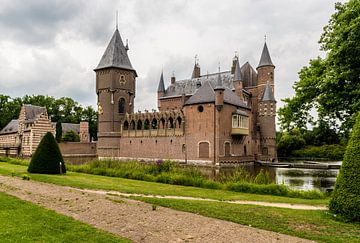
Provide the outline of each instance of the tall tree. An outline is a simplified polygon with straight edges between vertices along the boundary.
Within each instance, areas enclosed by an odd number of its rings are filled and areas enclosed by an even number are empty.
[[[321,49],[326,52],[326,58],[319,57],[310,61],[309,66],[303,68],[299,73],[299,80],[294,84],[295,94],[293,98],[284,99],[286,105],[279,110],[280,123],[283,129],[292,129],[293,127],[306,128],[307,123],[315,123],[315,119],[311,115],[311,110],[315,109],[320,120],[327,122],[332,127],[336,127],[347,134],[352,127],[355,121],[355,114],[360,108],[360,4],[360,0],[351,0],[345,3],[335,3],[335,12],[331,17],[329,23],[324,27],[324,31],[320,39]]]

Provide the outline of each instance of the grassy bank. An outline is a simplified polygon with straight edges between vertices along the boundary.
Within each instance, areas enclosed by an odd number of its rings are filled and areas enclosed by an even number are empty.
[[[119,238],[114,235],[96,229],[86,224],[74,220],[69,217],[61,215],[30,203],[2,193],[0,193],[0,236],[1,242],[84,242],[84,238],[88,242],[131,242],[128,240]]]
[[[316,190],[306,191],[294,190],[284,185],[280,185],[271,183],[268,173],[261,172],[256,177],[252,177],[250,174],[240,167],[233,175],[219,178],[219,181],[214,181],[204,176],[198,168],[193,166],[181,167],[169,161],[160,161],[155,164],[143,163],[134,161],[132,162],[106,161],[94,161],[83,165],[67,165],[67,169],[70,171],[98,175],[131,179],[175,185],[191,186],[209,189],[215,189],[256,194],[270,195],[309,199],[322,199],[326,198],[326,194]],[[3,161],[14,164],[27,165],[28,161],[24,160],[11,159],[7,158],[2,158]]]
[[[328,205],[328,199],[314,199],[310,200],[306,199],[285,197],[268,195],[262,195],[221,190],[200,188],[185,186],[181,186],[158,183],[142,181],[120,178],[94,175],[74,172],[69,172],[65,175],[28,174],[26,166],[10,164],[4,162],[0,164],[0,174],[10,176],[14,176],[23,177],[24,175],[29,176],[31,180],[39,181],[61,185],[82,188],[112,190],[128,193],[151,194],[158,195],[181,196],[185,196],[203,198],[207,198],[219,200],[244,200],[272,202],[314,205]]]
[[[171,208],[229,221],[262,229],[273,231],[298,237],[323,242],[359,242],[360,238],[360,224],[343,222],[338,220],[326,211],[302,210],[298,210],[247,205],[241,205],[217,202],[211,202],[184,200],[149,198],[141,198],[137,197],[133,199],[141,200],[145,202]]]

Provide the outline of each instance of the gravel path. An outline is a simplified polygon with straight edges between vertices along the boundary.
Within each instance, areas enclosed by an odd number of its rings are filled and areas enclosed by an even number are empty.
[[[114,197],[105,194],[88,191],[83,191],[73,188],[44,183],[33,181],[24,181],[19,178],[0,176],[0,191],[17,197],[23,200],[29,201],[62,214],[70,216],[77,220],[87,223],[96,227],[130,239],[135,242],[310,242],[302,239],[273,232],[262,230],[225,221],[160,207],[153,211],[151,205],[145,203],[124,198]]]

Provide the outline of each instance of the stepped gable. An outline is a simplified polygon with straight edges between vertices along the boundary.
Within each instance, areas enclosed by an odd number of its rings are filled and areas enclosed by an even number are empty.
[[[25,111],[25,123],[31,123],[35,121],[38,116],[42,114],[46,114],[47,112],[46,108],[44,107],[37,106],[31,105],[24,105]]]

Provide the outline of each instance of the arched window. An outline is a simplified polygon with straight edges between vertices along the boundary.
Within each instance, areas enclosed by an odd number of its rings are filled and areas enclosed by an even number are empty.
[[[130,123],[130,128],[131,130],[135,130],[135,122],[133,119]]]
[[[158,127],[157,121],[156,118],[153,118],[152,122],[151,123],[151,129],[157,129]]]
[[[231,151],[231,147],[229,142],[225,142],[224,147],[224,155],[226,156],[230,156],[231,154],[230,149]]]
[[[181,117],[178,117],[177,120],[177,127],[180,128],[181,128],[181,124],[182,120]]]
[[[125,121],[123,127],[124,130],[128,130],[129,129],[129,125],[128,121]]]
[[[144,130],[148,130],[150,127],[150,123],[148,119],[146,119],[144,123]]]
[[[199,158],[208,158],[210,157],[209,152],[209,143],[207,142],[200,142],[199,145]]]
[[[162,118],[161,117],[160,122],[161,127],[159,128],[164,129],[165,127],[165,120],[166,119]]]
[[[171,116],[168,120],[168,128],[174,128],[174,122],[172,117]]]
[[[140,120],[138,120],[137,125],[137,130],[142,130],[142,121]]]
[[[124,114],[125,112],[125,99],[124,98],[120,98],[119,103],[119,109],[118,110],[119,114]]]

